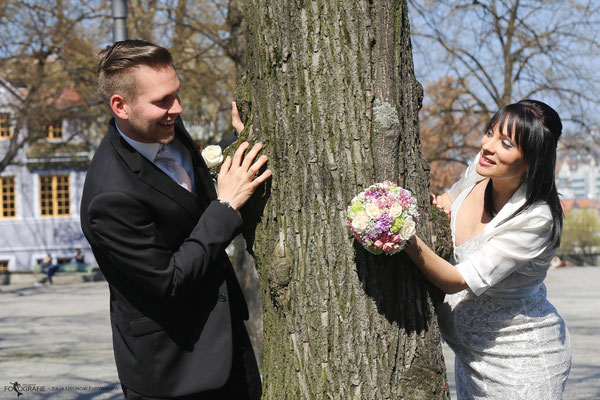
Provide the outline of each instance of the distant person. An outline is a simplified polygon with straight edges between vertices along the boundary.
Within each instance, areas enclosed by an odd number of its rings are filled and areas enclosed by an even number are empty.
[[[85,263],[84,256],[84,255],[81,250],[79,248],[74,251],[76,251],[76,255],[69,261],[72,263]]]
[[[41,272],[46,274],[49,284],[53,285],[53,280],[52,278],[54,274],[58,271],[59,267],[58,265],[52,263],[52,257],[49,255],[44,258],[43,259],[41,265],[40,263],[41,271]]]
[[[261,147],[258,143],[243,157],[250,144],[242,143],[233,157],[227,157],[221,168],[217,183],[217,193],[206,164],[179,117],[182,111],[178,94],[180,85],[171,56],[167,49],[140,40],[125,40],[107,47],[99,54],[98,75],[100,91],[113,115],[104,138],[95,154],[87,173],[81,204],[81,224],[100,268],[109,284],[115,361],[126,399],[259,399],[262,393],[260,374],[244,322],[248,317],[247,305],[225,249],[240,230],[243,221],[237,211],[272,173],[268,170],[258,173],[268,159],[263,155],[256,159]],[[233,104],[233,125],[239,133],[244,127]]]
[[[415,237],[406,248],[406,252],[429,280],[448,295],[439,312],[440,332],[455,354],[455,379],[458,399],[561,399],[571,367],[571,347],[569,333],[564,321],[546,297],[546,288],[543,282],[560,242],[563,215],[554,179],[557,142],[561,134],[562,124],[558,114],[546,104],[533,100],[523,100],[499,110],[488,124],[481,142],[481,150],[462,179],[446,193],[434,199],[434,203],[450,213],[454,255],[453,265],[435,254],[420,238]]]

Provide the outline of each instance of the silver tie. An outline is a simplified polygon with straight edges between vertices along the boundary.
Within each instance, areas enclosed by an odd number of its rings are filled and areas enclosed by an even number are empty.
[[[187,190],[191,192],[192,190],[192,185],[191,180],[189,176],[183,167],[183,166],[178,163],[166,144],[162,144],[160,149],[156,155],[154,161],[164,167],[170,173],[172,178],[181,186]]]

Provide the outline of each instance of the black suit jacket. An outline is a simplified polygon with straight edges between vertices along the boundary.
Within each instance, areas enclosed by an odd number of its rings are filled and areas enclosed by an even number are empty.
[[[120,381],[127,387],[141,394],[157,397],[180,396],[218,388],[226,382],[231,368],[232,352],[232,318],[247,319],[247,307],[225,250],[241,226],[241,218],[230,208],[216,201],[216,193],[206,165],[180,120],[176,122],[176,135],[190,151],[194,163],[196,195],[185,190],[125,142],[116,129],[112,119],[107,132],[92,161],[86,177],[81,204],[81,221],[83,232],[90,243],[97,261],[110,286],[110,310],[115,358]]]

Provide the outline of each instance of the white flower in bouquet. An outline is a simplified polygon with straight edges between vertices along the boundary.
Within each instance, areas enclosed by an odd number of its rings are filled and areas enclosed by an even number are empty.
[[[402,227],[399,232],[399,234],[402,238],[403,240],[408,241],[416,232],[416,226],[415,222],[411,219],[407,219]]]
[[[382,212],[382,210],[375,204],[371,203],[367,203],[365,207],[367,215],[372,218],[374,219],[380,216]]]
[[[355,232],[362,233],[365,231],[368,225],[369,221],[369,216],[364,213],[359,213],[353,218],[352,223],[352,228],[353,228]]]
[[[394,203],[390,208],[388,214],[391,216],[389,217],[395,218],[401,215],[403,211],[403,208],[401,204],[399,203]]]

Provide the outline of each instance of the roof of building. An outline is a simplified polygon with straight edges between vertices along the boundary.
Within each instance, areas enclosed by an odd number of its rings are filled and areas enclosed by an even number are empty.
[[[72,106],[81,105],[81,97],[79,93],[75,89],[71,88],[65,88],[58,97],[48,99],[48,104],[52,105],[59,109],[65,109]]]
[[[10,92],[17,97],[21,99],[25,99],[23,98],[25,97],[21,91],[16,88],[9,82],[1,76],[0,77],[0,85],[4,87]]]
[[[560,201],[562,206],[564,212],[569,211],[573,209],[590,208],[600,209],[600,199],[593,199],[583,198],[581,199],[574,199]]]

